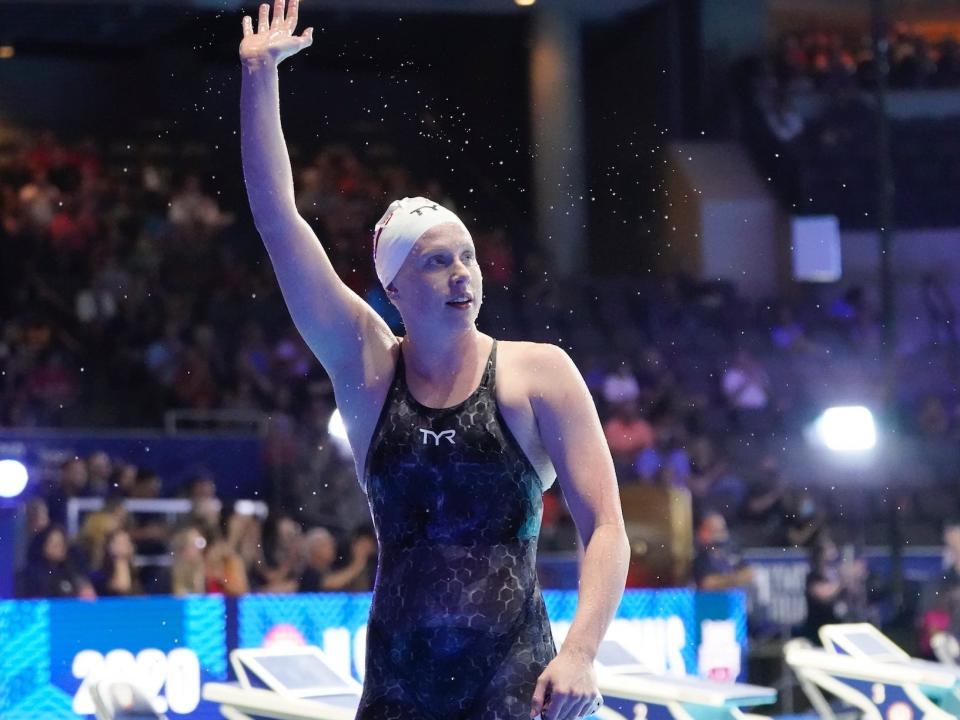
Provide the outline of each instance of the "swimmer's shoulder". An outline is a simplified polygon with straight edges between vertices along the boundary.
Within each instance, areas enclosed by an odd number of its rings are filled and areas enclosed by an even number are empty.
[[[558,383],[562,386],[568,382],[580,379],[580,374],[569,355],[564,349],[554,344],[528,341],[498,341],[498,385],[504,373],[522,382],[526,396],[541,396]]]

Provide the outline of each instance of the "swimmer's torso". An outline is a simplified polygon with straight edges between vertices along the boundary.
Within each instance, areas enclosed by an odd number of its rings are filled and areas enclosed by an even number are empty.
[[[556,653],[536,575],[536,547],[542,512],[542,481],[498,409],[495,391],[497,347],[495,343],[477,389],[462,404],[437,410],[418,404],[408,389],[401,355],[367,454],[365,486],[380,545],[378,570],[369,620],[365,683],[358,718],[471,718],[528,718],[536,678]]]

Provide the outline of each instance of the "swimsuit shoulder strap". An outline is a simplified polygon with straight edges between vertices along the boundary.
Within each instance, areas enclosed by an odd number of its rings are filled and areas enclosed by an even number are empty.
[[[498,341],[494,338],[491,350],[481,381],[481,387],[488,392],[492,392],[495,388],[496,370],[496,362]]]

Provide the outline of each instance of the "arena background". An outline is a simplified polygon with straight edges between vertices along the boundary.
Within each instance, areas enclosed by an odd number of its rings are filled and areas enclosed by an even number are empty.
[[[958,493],[960,340],[955,326],[960,270],[960,5],[950,0],[540,0],[526,7],[509,0],[302,0],[301,25],[316,27],[314,46],[281,66],[281,107],[301,211],[328,249],[342,277],[402,331],[372,272],[369,230],[392,197],[426,193],[457,209],[474,233],[487,281],[480,328],[498,337],[558,343],[571,353],[594,395],[616,464],[633,552],[628,590],[616,622],[649,650],[650,665],[685,672],[775,685],[780,715],[808,710],[781,654],[785,640],[814,631],[808,608],[812,556],[831,543],[846,587],[829,612],[874,623],[914,655],[929,656],[932,631],[956,629],[960,558]],[[0,647],[0,717],[72,717],[86,710],[83,675],[99,663],[158,663],[183,670],[173,687],[157,687],[173,716],[211,716],[189,683],[227,677],[227,649],[271,642],[312,642],[326,647],[355,674],[373,569],[368,512],[335,422],[331,385],[292,327],[245,200],[238,137],[240,17],[256,6],[232,1],[0,2],[0,462],[0,517]],[[575,531],[557,486],[546,495],[539,571],[559,637],[573,613],[578,556]],[[723,547],[722,563],[752,568],[740,591],[705,592],[701,519],[721,514],[734,543]],[[869,408],[877,442],[858,453],[830,449],[861,438],[816,423],[832,405]],[[203,542],[201,585],[186,589],[175,582],[186,545]],[[49,558],[45,542],[60,524],[69,540],[65,559]],[[341,592],[314,593],[310,583],[339,570]],[[116,590],[114,573],[126,562],[133,571],[125,590]],[[130,559],[112,549],[118,533],[134,545]]]

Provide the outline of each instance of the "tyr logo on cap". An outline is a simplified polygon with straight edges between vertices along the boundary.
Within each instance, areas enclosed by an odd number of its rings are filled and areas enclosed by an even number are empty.
[[[421,207],[411,210],[409,214],[417,214],[418,216],[422,216],[422,211],[425,209],[430,209],[436,211],[440,211],[438,206],[435,202],[434,204],[421,206]]]

